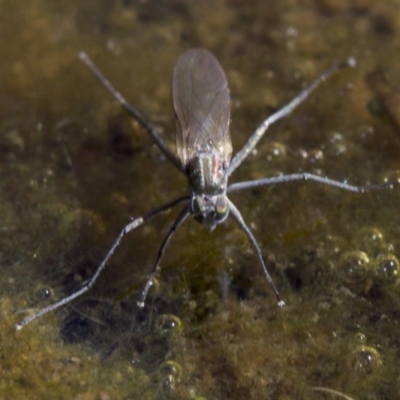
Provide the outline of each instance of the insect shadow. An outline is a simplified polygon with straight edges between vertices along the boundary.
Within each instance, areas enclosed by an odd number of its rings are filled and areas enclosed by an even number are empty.
[[[25,318],[16,328],[20,329],[33,320],[70,302],[91,289],[121,240],[126,234],[158,215],[180,204],[181,208],[174,222],[161,244],[153,269],[141,293],[138,303],[138,307],[143,307],[148,292],[159,269],[159,263],[170,240],[175,232],[190,215],[211,231],[231,214],[241,229],[245,232],[253,247],[259,262],[280,306],[285,304],[272,280],[264,262],[260,248],[252,232],[244,221],[240,212],[226,195],[232,192],[267,185],[303,180],[310,180],[349,191],[361,193],[371,190],[388,189],[394,186],[390,183],[361,186],[357,186],[308,173],[298,173],[236,183],[228,186],[228,178],[253,150],[270,125],[289,114],[309,96],[326,79],[343,68],[355,66],[355,60],[351,58],[332,67],[318,77],[294,99],[278,111],[266,119],[255,131],[240,151],[231,160],[232,148],[229,130],[230,116],[230,95],[225,73],[216,58],[206,49],[192,49],[185,52],[178,60],[174,68],[172,86],[173,102],[176,119],[176,145],[177,155],[167,147],[161,136],[147,123],[137,109],[128,104],[124,97],[116,90],[84,52],[80,53],[79,57],[97,77],[104,86],[121,105],[150,135],[160,150],[179,172],[186,175],[190,194],[175,199],[133,220],[124,227],[90,280],[77,291],[55,303],[44,308]]]

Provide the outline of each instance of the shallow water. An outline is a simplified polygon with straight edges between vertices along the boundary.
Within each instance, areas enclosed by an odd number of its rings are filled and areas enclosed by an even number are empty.
[[[174,217],[173,212],[154,220],[125,239],[91,293],[15,332],[14,325],[27,314],[72,292],[91,276],[117,234],[129,220],[187,191],[185,179],[166,161],[149,137],[123,112],[77,57],[84,49],[120,91],[174,147],[174,123],[170,90],[173,65],[186,48],[206,47],[218,58],[227,76],[232,95],[231,134],[235,153],[265,117],[288,101],[330,65],[353,55],[357,60],[357,68],[344,70],[326,82],[290,117],[273,125],[255,151],[233,175],[232,182],[284,173],[306,171],[357,184],[399,181],[400,134],[396,120],[397,93],[400,89],[399,49],[400,4],[393,0],[378,4],[370,0],[344,1],[250,1],[120,1],[70,1],[64,4],[35,0],[22,7],[1,0],[0,141],[1,277],[0,328],[1,364],[0,398],[165,399],[315,399],[339,397],[338,391],[354,399],[386,399],[400,396],[398,367],[399,253],[399,189],[358,195],[306,181],[242,192],[230,196],[256,235],[271,274],[288,306],[279,309],[246,237],[231,219],[210,234],[194,221],[188,221],[174,237],[162,262],[162,270],[142,312],[134,305],[152,266],[159,246]],[[379,70],[384,78],[371,84],[367,74]]]

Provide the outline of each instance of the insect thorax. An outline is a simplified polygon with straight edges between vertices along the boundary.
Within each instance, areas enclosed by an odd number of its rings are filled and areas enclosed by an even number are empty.
[[[191,159],[188,165],[188,180],[192,196],[190,204],[190,211],[193,217],[198,221],[204,224],[209,230],[213,230],[217,224],[223,222],[229,214],[229,206],[226,194],[227,181],[226,166],[223,161],[218,155],[200,152]]]

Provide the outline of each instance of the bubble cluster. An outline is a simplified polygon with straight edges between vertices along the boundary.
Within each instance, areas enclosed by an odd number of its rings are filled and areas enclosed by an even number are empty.
[[[394,245],[385,241],[383,233],[381,229],[374,227],[364,227],[358,231],[353,242],[357,250],[346,251],[341,254],[338,264],[338,270],[339,276],[343,283],[351,286],[352,290],[368,292],[372,287],[380,290],[380,293],[384,294],[383,288],[388,288],[398,284],[400,280],[400,263],[394,252]]]

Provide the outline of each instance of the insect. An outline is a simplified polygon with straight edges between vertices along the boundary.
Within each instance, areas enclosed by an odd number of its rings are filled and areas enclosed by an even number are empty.
[[[138,303],[138,307],[143,307],[148,292],[159,269],[160,261],[166,248],[174,233],[190,215],[211,231],[231,214],[241,229],[245,232],[253,247],[264,274],[276,297],[279,306],[283,306],[284,302],[273,282],[264,262],[260,248],[252,232],[246,224],[240,212],[226,195],[232,192],[267,185],[303,180],[310,180],[342,189],[360,193],[371,190],[391,188],[392,184],[387,183],[378,185],[356,186],[308,173],[298,173],[236,183],[228,186],[228,179],[232,174],[253,150],[270,125],[289,114],[308,97],[317,86],[342,68],[355,66],[355,60],[351,58],[332,67],[317,78],[293,100],[265,120],[255,131],[241,150],[231,160],[232,146],[229,132],[230,114],[230,95],[225,73],[217,60],[209,51],[202,49],[192,49],[185,52],[179,59],[174,69],[172,85],[173,103],[176,119],[176,145],[177,155],[167,147],[161,136],[146,122],[137,109],[128,104],[124,97],[116,90],[84,52],[79,55],[81,59],[97,77],[104,86],[121,105],[150,135],[160,150],[179,172],[186,175],[189,188],[189,194],[173,200],[132,221],[124,227],[96,271],[92,278],[77,291],[55,303],[25,318],[16,328],[20,329],[33,320],[68,303],[90,290],[105,267],[109,259],[124,236],[156,216],[176,206],[181,205],[181,209],[159,248],[158,255],[152,271],[141,293]]]

